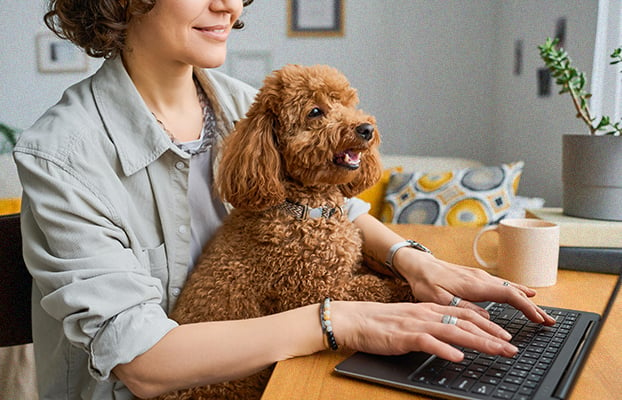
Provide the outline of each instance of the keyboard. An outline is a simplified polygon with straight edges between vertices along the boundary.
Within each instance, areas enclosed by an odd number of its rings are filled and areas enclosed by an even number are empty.
[[[528,320],[523,314],[507,304],[492,303],[488,309],[492,320],[508,331],[514,337],[511,341],[520,351],[512,358],[492,356],[468,349],[461,349],[465,355],[463,361],[456,363],[433,357],[414,371],[409,379],[425,386],[446,387],[479,398],[525,400],[532,398],[577,321],[578,313],[574,311],[542,308],[558,322],[552,327],[536,324]]]

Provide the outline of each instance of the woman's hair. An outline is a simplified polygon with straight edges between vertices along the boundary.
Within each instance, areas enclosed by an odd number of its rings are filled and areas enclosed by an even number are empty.
[[[89,56],[96,57],[112,58],[120,54],[125,48],[126,33],[128,24],[133,17],[144,15],[153,8],[157,0],[89,0],[85,1],[71,0],[50,0],[48,10],[44,16],[44,21],[48,28],[61,38],[69,40],[78,46],[84,49]],[[239,20],[234,23],[233,28],[240,29],[244,27],[244,23]],[[244,7],[250,5],[254,0],[243,0]]]

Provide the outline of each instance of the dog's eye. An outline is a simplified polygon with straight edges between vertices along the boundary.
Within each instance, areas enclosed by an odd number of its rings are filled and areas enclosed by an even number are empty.
[[[311,118],[316,118],[320,117],[324,115],[324,113],[319,107],[315,107],[309,112],[308,117]]]

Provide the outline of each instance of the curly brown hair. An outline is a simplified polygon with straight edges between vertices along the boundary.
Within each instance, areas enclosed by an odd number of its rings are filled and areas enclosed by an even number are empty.
[[[49,0],[48,9],[43,19],[48,28],[61,38],[66,39],[85,50],[88,55],[94,57],[112,58],[120,54],[125,48],[126,32],[129,21],[134,17],[146,14],[153,8],[157,0]],[[244,23],[238,19],[232,27],[236,29],[244,28]],[[243,0],[243,6],[245,7],[251,4],[254,0]]]

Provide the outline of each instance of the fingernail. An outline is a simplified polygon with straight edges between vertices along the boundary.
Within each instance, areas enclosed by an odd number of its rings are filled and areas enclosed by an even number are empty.
[[[504,330],[502,332],[502,338],[506,340],[510,340],[512,339],[512,335],[508,332]]]
[[[516,354],[518,352],[518,348],[517,347],[513,345],[508,343],[506,346],[506,349],[513,354]]]

